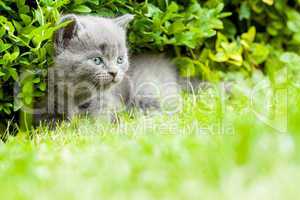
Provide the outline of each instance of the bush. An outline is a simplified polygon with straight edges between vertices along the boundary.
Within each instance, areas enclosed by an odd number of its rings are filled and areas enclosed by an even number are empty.
[[[0,112],[1,118],[11,119],[17,111],[25,105],[31,105],[35,97],[42,96],[46,88],[46,81],[47,69],[52,63],[52,47],[51,40],[53,32],[59,28],[55,25],[61,13],[67,13],[94,14],[104,16],[113,16],[132,12],[136,17],[129,30],[129,40],[132,52],[149,51],[166,51],[172,54],[182,76],[193,76],[213,81],[217,81],[224,78],[224,72],[237,71],[249,76],[256,69],[260,69],[267,73],[274,82],[274,74],[288,63],[299,59],[300,25],[299,0],[280,0],[276,1],[270,0],[212,0],[200,1],[192,0],[188,1],[178,0],[174,1],[160,0],[139,1],[133,0],[0,0]],[[20,74],[27,74],[25,78]]]

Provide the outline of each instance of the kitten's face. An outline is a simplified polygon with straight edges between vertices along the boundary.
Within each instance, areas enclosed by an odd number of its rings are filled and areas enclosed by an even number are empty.
[[[88,16],[77,16],[71,15],[72,21],[66,28],[60,30],[56,33],[55,44],[57,56],[55,60],[57,66],[61,68],[65,74],[65,76],[75,83],[88,82],[101,89],[106,89],[122,81],[129,66],[126,44],[125,26],[132,18],[132,16],[125,16],[114,19],[110,19]]]

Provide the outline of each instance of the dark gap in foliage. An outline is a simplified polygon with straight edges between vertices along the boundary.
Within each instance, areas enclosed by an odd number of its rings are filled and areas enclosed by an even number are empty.
[[[36,0],[26,0],[26,6],[27,4],[30,8],[37,9],[38,6]]]

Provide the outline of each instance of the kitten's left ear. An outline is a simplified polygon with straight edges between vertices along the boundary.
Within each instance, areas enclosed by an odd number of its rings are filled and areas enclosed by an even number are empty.
[[[114,19],[113,19],[115,23],[125,29],[126,29],[129,23],[134,19],[134,15],[130,14],[126,14],[124,15],[123,15]]]

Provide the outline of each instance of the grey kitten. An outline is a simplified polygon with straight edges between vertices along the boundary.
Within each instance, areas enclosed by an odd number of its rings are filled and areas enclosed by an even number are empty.
[[[126,27],[133,18],[133,16],[128,14],[115,19],[91,16],[79,16],[71,14],[65,16],[61,19],[61,23],[69,21],[69,24],[57,31],[54,37],[55,56],[54,58],[55,64],[49,71],[49,85],[46,101],[47,108],[46,115],[51,118],[57,117],[61,117],[70,119],[76,115],[87,114],[93,116],[107,116],[114,119],[115,113],[121,110],[125,106],[134,106],[140,108],[144,111],[153,109],[171,112],[177,109],[180,97],[177,82],[178,77],[175,68],[168,59],[161,55],[140,55],[132,57],[129,64],[128,51],[126,44]]]

